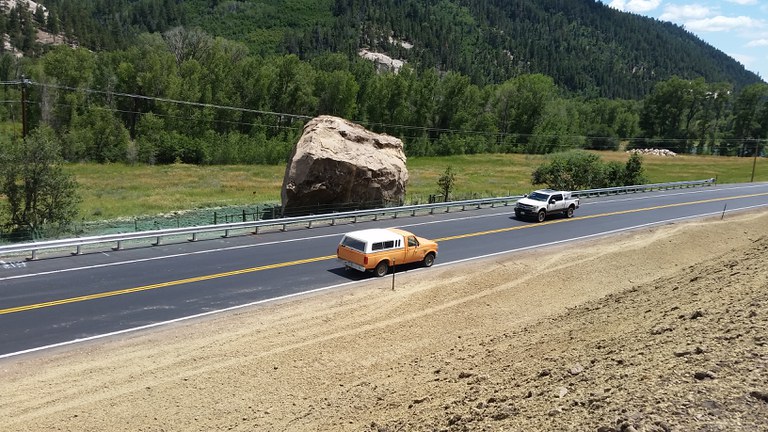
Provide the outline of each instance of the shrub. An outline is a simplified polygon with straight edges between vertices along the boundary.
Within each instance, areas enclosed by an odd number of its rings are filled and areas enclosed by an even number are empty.
[[[584,151],[576,150],[553,155],[550,162],[539,166],[532,174],[532,184],[537,185],[542,184],[554,189],[565,190],[574,190],[642,184],[646,182],[642,165],[642,158],[636,154],[631,155],[625,166],[618,162],[603,163],[598,155]]]

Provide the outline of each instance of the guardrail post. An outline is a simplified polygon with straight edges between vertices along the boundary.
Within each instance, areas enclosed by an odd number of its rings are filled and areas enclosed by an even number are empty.
[[[237,230],[245,231],[251,229],[254,234],[259,234],[259,230],[265,227],[278,227],[287,232],[287,226],[292,223],[296,224],[305,223],[311,228],[321,221],[336,225],[339,218],[345,223],[357,223],[359,218],[364,217],[364,221],[372,220],[377,221],[384,217],[400,218],[400,212],[414,216],[422,214],[434,215],[436,210],[445,206],[444,213],[450,213],[452,205],[463,211],[474,206],[478,209],[489,206],[494,209],[496,204],[513,205],[521,197],[508,197],[454,201],[455,204],[447,203],[431,203],[423,205],[406,206],[360,211],[343,212],[338,214],[318,215],[303,219],[286,218],[282,223],[278,220],[251,224],[232,224],[238,226],[219,227],[215,224],[228,219],[227,215],[220,216],[214,211],[214,225],[200,227],[200,229],[159,229],[128,235],[109,235],[72,239],[68,241],[40,242],[30,244],[25,248],[15,248],[11,250],[33,254],[29,260],[37,259],[38,251],[53,247],[69,250],[73,254],[88,253],[81,247],[93,244],[113,244],[112,250],[121,250],[125,241],[137,240],[146,241],[156,240],[153,245],[164,245],[164,236],[184,236],[184,240],[197,241],[205,239],[204,233],[224,232],[225,237],[238,235]],[[717,178],[702,180],[674,182],[577,191],[573,194],[580,198],[643,192],[669,190],[716,184]],[[235,214],[232,219],[238,219],[242,214]],[[10,249],[0,245],[0,251]],[[134,219],[135,228],[137,228],[136,218]],[[249,219],[246,211],[245,220]]]

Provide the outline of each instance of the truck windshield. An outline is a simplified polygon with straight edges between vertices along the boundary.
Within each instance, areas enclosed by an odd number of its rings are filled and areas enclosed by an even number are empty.
[[[534,200],[539,201],[547,202],[549,197],[550,196],[537,192],[533,192],[527,197]]]
[[[365,242],[359,240],[348,236],[344,236],[341,242],[342,245],[365,253]]]

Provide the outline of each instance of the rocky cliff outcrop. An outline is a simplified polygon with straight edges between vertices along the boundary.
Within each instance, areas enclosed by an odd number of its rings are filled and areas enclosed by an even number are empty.
[[[372,208],[402,203],[408,179],[408,174],[402,140],[388,135],[374,133],[358,125],[343,119],[331,116],[320,116],[308,122],[301,137],[294,148],[286,170],[281,194],[283,210],[285,216],[355,208]]]
[[[373,62],[377,72],[386,72],[390,71],[396,73],[398,73],[405,63],[404,60],[394,59],[385,54],[373,52],[366,49],[362,49],[357,53],[360,57]]]

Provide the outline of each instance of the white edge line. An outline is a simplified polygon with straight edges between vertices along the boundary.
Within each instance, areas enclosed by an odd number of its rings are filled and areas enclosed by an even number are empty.
[[[41,276],[85,270],[135,264],[140,263],[188,256],[230,251],[242,249],[247,249],[284,243],[290,243],[309,240],[332,237],[341,237],[344,233],[335,233],[333,234],[328,234],[290,239],[278,240],[261,243],[232,246],[188,252],[145,258],[84,266],[67,268],[2,277],[0,277],[0,281]],[[394,225],[391,227],[408,227],[458,221],[498,216],[499,213],[476,215],[450,219],[422,222],[411,224],[400,224]]]
[[[216,314],[223,313],[254,306],[334,289],[345,286],[367,282],[368,280],[346,282],[339,284],[257,301],[221,309],[201,313],[146,325],[67,341],[0,355],[0,359],[4,359],[31,353],[110,337],[167,325]],[[506,254],[571,242],[623,232],[656,225],[690,219],[705,217],[719,214],[764,207],[768,207],[768,203],[733,209],[683,217],[644,224],[578,237],[503,251],[485,255],[438,264],[433,267],[439,267]]]
[[[464,262],[491,257],[499,255],[550,246],[602,236],[605,236],[618,233],[662,224],[675,222],[689,219],[700,218],[719,214],[764,207],[768,207],[767,203],[758,205],[729,209],[724,212],[720,211],[682,217],[627,227],[604,232],[598,233],[562,240],[536,245],[528,246],[520,248],[497,252],[480,256],[453,261],[446,263],[441,263],[433,266],[437,267]]]
[[[0,354],[0,359],[2,359],[49,349],[90,341],[143,330],[212,315],[236,310],[266,303],[283,300],[333,289],[363,282],[363,281],[352,281],[325,287],[317,288],[312,290],[299,292],[278,297],[260,300],[248,303],[210,311],[169,320],[126,329],[108,333],[91,336],[53,344],[28,349],[16,352],[4,354]]]
[[[335,233],[314,236],[272,241],[262,243],[233,246],[167,255],[108,263],[76,267],[10,276],[0,277],[0,281],[18,279],[84,270],[134,264],[138,263],[196,255],[252,248],[283,243],[290,243],[314,239],[340,236],[344,233]],[[629,201],[660,197],[664,197],[705,192],[759,187],[763,184],[750,185],[727,188],[723,187],[718,189],[710,187],[706,189],[649,196],[641,196],[595,202],[587,202],[581,205],[594,205],[608,203]],[[444,223],[498,216],[504,212],[489,214],[477,215],[408,224],[399,224],[393,226],[405,228],[416,226]]]

